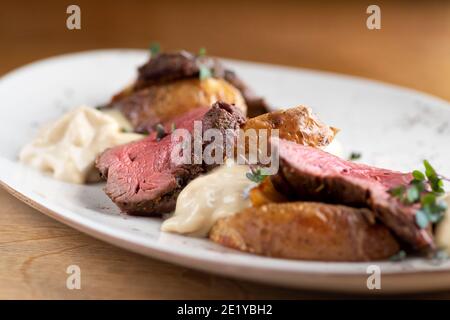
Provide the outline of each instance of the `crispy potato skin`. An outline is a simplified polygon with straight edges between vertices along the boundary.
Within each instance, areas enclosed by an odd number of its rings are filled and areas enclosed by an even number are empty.
[[[164,84],[154,85],[136,92],[130,92],[126,90],[114,98],[111,105],[120,110],[131,123],[137,132],[143,132],[151,130],[157,123],[164,123],[176,117],[193,109],[201,107],[209,107],[217,101],[222,101],[230,104],[234,104],[245,115],[247,111],[247,107],[241,93],[233,86],[223,79],[208,78],[203,80],[195,79],[189,79],[181,80]]]
[[[313,113],[309,107],[301,106],[302,105],[285,110],[281,110],[268,113],[249,119],[245,124],[243,128],[244,130],[253,129],[267,129],[269,137],[272,129],[279,129],[279,137],[291,141],[304,145],[315,147],[323,147],[329,144],[334,138],[338,130],[325,124]]]
[[[213,227],[209,235],[211,240],[225,246],[248,252],[267,256],[292,259],[330,261],[360,261],[379,260],[387,258],[399,251],[399,244],[386,227],[376,223],[372,212],[366,209],[357,209],[344,206],[309,202],[292,202],[290,203],[272,203],[246,209],[235,215],[219,220]]]

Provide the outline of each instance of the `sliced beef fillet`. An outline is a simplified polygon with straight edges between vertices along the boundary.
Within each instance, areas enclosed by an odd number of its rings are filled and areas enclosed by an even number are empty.
[[[200,66],[207,66],[211,71],[213,77],[225,79],[241,92],[249,109],[248,116],[253,117],[268,112],[268,105],[262,97],[256,95],[252,89],[241,79],[237,75],[235,72],[225,68],[218,59],[206,56],[198,56],[186,51],[181,51],[172,53],[161,53],[152,58],[145,64],[138,69],[138,78],[133,89],[137,91],[150,86],[188,78],[195,78],[199,76]]]
[[[138,77],[134,87],[135,91],[154,85],[162,84],[178,80],[199,77],[200,65],[208,67],[216,78],[224,78],[225,71],[221,63],[216,59],[204,56],[198,56],[184,50],[182,51],[167,53],[162,53],[150,58],[149,61],[138,69]]]
[[[184,186],[191,180],[214,167],[214,165],[207,165],[203,162],[199,164],[185,164],[173,162],[171,158],[171,153],[177,142],[172,140],[171,133],[159,140],[153,135],[145,139],[106,150],[96,159],[96,166],[99,170],[103,178],[107,180],[105,192],[120,209],[129,214],[150,216],[172,211],[175,207],[177,196]],[[194,114],[183,115],[183,119],[175,122],[178,124],[177,129],[186,129],[190,132],[194,131],[194,120],[201,120],[203,131],[211,128],[220,129],[224,135],[227,129],[237,130],[245,119],[237,108],[223,103],[215,103],[213,107],[202,114],[199,110],[193,110]],[[202,149],[207,146],[208,142],[203,142]]]
[[[295,199],[343,204],[354,207],[366,207],[371,209],[376,213],[378,218],[401,239],[416,249],[429,249],[434,247],[433,237],[428,229],[422,229],[415,223],[415,214],[418,206],[409,206],[402,203],[396,198],[391,196],[387,190],[400,185],[407,185],[412,179],[412,174],[392,171],[373,167],[344,160],[318,149],[301,145],[278,138],[279,144],[280,168],[278,174],[270,178],[277,189]]]
[[[248,116],[252,117],[268,112],[268,106],[263,98],[258,96],[232,71],[225,68],[218,59],[206,56],[200,56],[184,51],[168,53],[162,53],[150,58],[149,61],[138,69],[138,76],[136,82],[114,96],[111,101],[105,108],[111,107],[118,108],[135,126],[135,122],[143,123],[150,115],[154,117],[152,106],[160,97],[162,91],[154,88],[159,87],[186,79],[195,79],[199,77],[200,67],[204,66],[210,69],[213,77],[219,79],[224,79],[227,83],[232,85],[243,97],[248,108]],[[142,124],[135,129],[139,132],[143,131]]]

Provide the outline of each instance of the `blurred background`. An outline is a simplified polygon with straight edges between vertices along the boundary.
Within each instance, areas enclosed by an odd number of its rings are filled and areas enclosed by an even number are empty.
[[[105,48],[147,48],[152,41],[158,41],[164,50],[185,49],[196,51],[201,47],[206,47],[209,54],[226,57],[344,73],[376,79],[418,89],[450,100],[450,1],[275,1],[194,1],[169,0],[163,1],[140,1],[136,0],[120,1],[17,1],[1,1],[0,12],[0,75],[29,62],[50,56],[77,51]],[[70,30],[66,28],[67,8],[71,3],[81,7],[81,30]],[[366,28],[367,8],[372,3],[381,7],[381,30],[370,30]]]

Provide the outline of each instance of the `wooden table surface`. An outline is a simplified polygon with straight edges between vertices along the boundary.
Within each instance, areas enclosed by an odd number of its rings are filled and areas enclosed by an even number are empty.
[[[203,45],[213,55],[346,73],[385,81],[421,90],[450,100],[450,3],[446,1],[403,2],[387,3],[377,1],[381,8],[382,30],[367,30],[366,25],[366,2],[315,2],[282,1],[276,5],[269,1],[231,1],[216,3],[212,1],[166,1],[160,4],[147,1],[75,1],[82,9],[82,30],[69,31],[65,27],[67,2],[61,1],[11,1],[0,6],[0,75],[24,64],[46,57],[74,51],[116,47],[146,48],[151,41],[159,41],[165,49],[184,48],[197,51]],[[134,254],[101,242],[53,220],[15,199],[4,190],[0,190],[0,298],[34,299],[39,298],[133,298],[137,299],[256,298],[323,298],[348,297],[341,295],[291,290],[229,279],[194,271]],[[82,269],[82,290],[66,290],[66,267],[77,263]],[[424,298],[450,298],[450,292],[419,295]]]

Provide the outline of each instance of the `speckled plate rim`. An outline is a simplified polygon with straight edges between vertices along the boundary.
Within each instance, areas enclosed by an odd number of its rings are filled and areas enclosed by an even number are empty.
[[[95,225],[86,224],[66,217],[29,198],[0,181],[0,185],[9,193],[19,200],[50,217],[60,222],[100,240],[133,252],[183,266],[214,274],[253,281],[293,288],[297,288],[319,291],[340,292],[348,294],[355,293],[369,295],[387,295],[403,293],[414,293],[430,291],[442,291],[448,289],[448,283],[443,278],[450,279],[450,270],[424,270],[387,272],[384,276],[383,282],[391,282],[387,288],[383,286],[381,290],[369,290],[363,285],[367,282],[368,273],[356,273],[352,270],[333,270],[333,272],[324,272],[313,267],[309,270],[302,269],[302,276],[304,283],[300,285],[282,279],[270,278],[262,279],[258,273],[248,273],[244,276],[236,274],[233,270],[242,267],[251,272],[253,267],[253,263],[238,265],[234,262],[230,264],[231,269],[223,268],[226,262],[218,261],[213,257],[198,257],[194,258],[190,255],[186,256],[182,251],[170,250],[172,248],[150,248],[132,240],[126,241],[121,237],[105,230],[101,230]],[[280,271],[275,264],[270,268],[266,265],[265,272]],[[281,261],[285,270],[285,259],[262,258],[272,262]],[[298,268],[294,267],[291,271],[293,277],[298,277]],[[355,263],[366,268],[371,263]],[[304,264],[323,264],[319,262],[306,262]],[[332,262],[327,264],[338,265],[343,263]],[[252,271],[261,271],[257,267]]]

